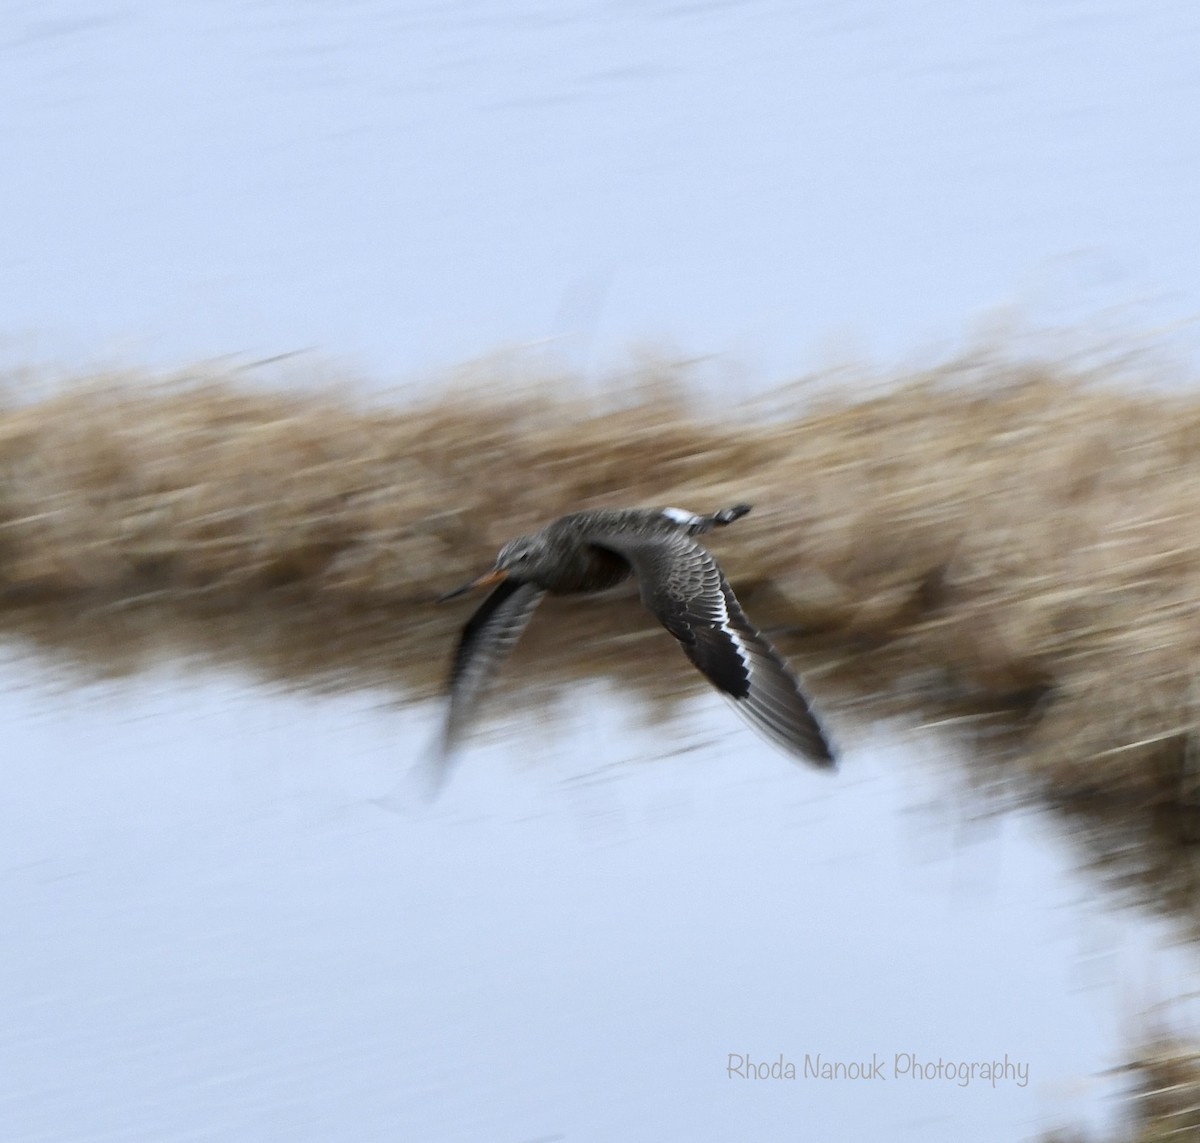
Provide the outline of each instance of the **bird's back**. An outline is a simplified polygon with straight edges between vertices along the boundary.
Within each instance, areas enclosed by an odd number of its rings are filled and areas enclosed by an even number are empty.
[[[538,584],[556,595],[602,591],[627,579],[633,572],[627,560],[616,551],[597,543],[597,539],[606,535],[632,531],[644,531],[654,527],[655,511],[634,510],[587,510],[561,517],[542,530],[539,537],[545,547],[547,558],[539,562],[537,580]],[[669,527],[669,523],[660,520],[659,527]]]

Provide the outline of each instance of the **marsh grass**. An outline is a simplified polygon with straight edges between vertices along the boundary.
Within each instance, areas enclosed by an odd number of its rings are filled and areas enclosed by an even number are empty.
[[[1044,1143],[1119,1143],[1179,1143],[1200,1138],[1200,1052],[1195,1044],[1162,1029],[1147,1035],[1141,1047],[1132,1053],[1129,1061],[1115,1070],[1128,1080],[1124,1123],[1117,1136],[1107,1136],[1102,1140],[1075,1130],[1059,1130],[1043,1136]]]
[[[674,504],[704,511],[747,500],[756,511],[711,542],[748,609],[804,672],[835,727],[885,716],[954,728],[978,776],[1063,812],[1089,861],[1115,886],[1200,930],[1200,681],[1200,397],[1142,389],[1106,366],[1085,369],[975,356],[838,399],[818,385],[776,393],[768,411],[733,416],[689,397],[677,374],[649,367],[618,391],[586,398],[578,378],[550,378],[528,390],[479,366],[468,389],[392,407],[317,391],[265,392],[230,376],[94,378],[0,414],[0,621],[10,636],[86,673],[132,672],[165,655],[249,668],[265,679],[307,687],[385,687],[406,698],[435,695],[469,603],[434,607],[434,596],[487,566],[499,544],[564,512],[594,506]],[[500,685],[509,702],[536,704],[582,675],[605,675],[637,702],[666,706],[704,686],[630,592],[607,600],[549,600]],[[1147,1107],[1173,1086],[1172,1057],[1188,1062],[1193,1105],[1196,1061],[1182,1049],[1139,1063]],[[1190,1112],[1167,1108],[1165,1122],[1180,1123]]]
[[[1134,1080],[1133,1139],[1138,1143],[1160,1143],[1200,1138],[1200,1054],[1195,1045],[1178,1039],[1164,1038],[1152,1043],[1127,1066]]]
[[[677,378],[649,370],[620,395],[584,399],[570,377],[506,399],[478,373],[471,390],[396,408],[309,393],[262,392],[222,379],[99,378],[0,415],[0,618],[11,631],[100,671],[135,669],[148,655],[189,653],[242,662],[283,681],[340,686],[383,684],[420,697],[436,691],[465,606],[430,607],[436,593],[485,567],[502,541],[566,511],[598,505],[677,504],[701,510],[749,500],[756,511],[712,544],[752,613],[805,668],[820,699],[850,718],[897,712],[916,722],[954,720],[991,761],[1053,803],[1140,820],[1165,813],[1185,841],[1200,833],[1200,689],[1195,670],[1200,639],[1200,400],[1108,384],[1106,372],[972,358],[904,379],[859,400],[776,398],[771,416],[730,420],[690,401]],[[598,671],[653,702],[695,689],[672,644],[631,598],[556,603],[560,621],[532,625],[522,670],[507,673],[510,697]]]
[[[1044,780],[1048,795],[1148,806],[1195,800],[1200,578],[1200,399],[1124,391],[1063,369],[970,361],[906,379],[859,402],[803,404],[760,421],[722,422],[652,375],[620,405],[537,392],[508,400],[491,397],[483,380],[473,392],[396,409],[240,388],[219,379],[171,383],[105,378],[0,416],[0,604],[12,628],[114,664],[132,664],[147,644],[138,622],[146,611],[161,643],[245,657],[280,677],[343,677],[348,686],[375,672],[421,695],[434,690],[463,609],[426,606],[440,590],[486,565],[502,541],[565,511],[597,505],[675,503],[702,509],[748,499],[756,512],[712,543],[759,618],[816,670],[814,686],[868,714],[881,702],[921,719],[943,710],[1008,709],[1024,716],[1019,766]],[[652,626],[587,601],[568,607],[588,654],[563,639],[538,683],[565,673],[628,668],[629,655],[605,652],[609,627],[645,641],[639,685],[688,676],[658,667],[678,653]],[[307,640],[322,631],[309,653],[288,643],[288,631]],[[197,645],[190,617],[212,629]]]

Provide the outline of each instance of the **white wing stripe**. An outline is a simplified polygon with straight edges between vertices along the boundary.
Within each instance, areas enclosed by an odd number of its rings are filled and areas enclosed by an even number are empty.
[[[699,523],[702,517],[682,509],[671,507],[666,507],[661,510],[661,515],[675,523],[683,525],[693,525]]]

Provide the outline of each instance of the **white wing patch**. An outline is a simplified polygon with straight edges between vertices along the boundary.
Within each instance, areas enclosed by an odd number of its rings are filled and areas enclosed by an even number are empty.
[[[721,628],[728,636],[734,645],[746,671],[748,680],[753,681],[754,658],[752,650],[745,640],[743,636],[733,624],[724,594],[718,586],[718,594],[720,601],[719,619]]]
[[[661,515],[666,518],[677,524],[690,526],[701,522],[702,518],[698,515],[679,508],[669,507],[661,509]]]

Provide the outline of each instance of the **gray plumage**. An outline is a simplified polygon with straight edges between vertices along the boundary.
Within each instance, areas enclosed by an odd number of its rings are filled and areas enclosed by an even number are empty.
[[[736,520],[751,510],[742,504],[704,517],[673,508],[584,511],[560,518],[538,532],[512,540],[502,548],[491,571],[440,598],[447,600],[478,586],[498,584],[465,625],[455,652],[449,683],[449,702],[439,760],[443,769],[469,722],[484,686],[520,636],[544,593],[567,594],[601,591],[636,575],[644,603],[681,645],[691,661],[758,731],[788,752],[822,768],[834,766],[833,751],[796,677],[762,634],[749,621],[714,558],[692,537]]]

